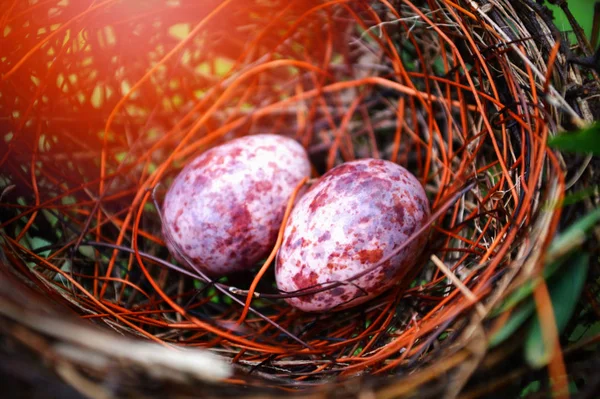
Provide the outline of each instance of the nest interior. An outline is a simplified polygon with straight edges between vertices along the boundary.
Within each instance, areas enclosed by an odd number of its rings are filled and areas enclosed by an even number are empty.
[[[0,4],[0,124],[3,136],[0,145],[1,224],[4,274],[3,317],[12,320],[8,331],[35,331],[46,340],[23,338],[19,341],[54,365],[61,376],[84,392],[91,385],[110,380],[112,390],[148,389],[176,382],[179,390],[200,380],[225,387],[285,390],[333,386],[355,376],[371,376],[363,384],[391,389],[389,396],[409,392],[434,377],[451,374],[454,380],[442,390],[460,389],[486,353],[485,333],[495,326],[485,317],[503,294],[540,271],[540,260],[557,228],[565,176],[563,159],[545,147],[549,135],[593,118],[588,104],[576,95],[565,98],[566,84],[583,84],[585,78],[566,62],[571,50],[557,40],[556,31],[542,8],[527,0],[484,2],[452,1],[225,1],[157,0],[144,2],[47,0]],[[432,230],[426,250],[410,279],[364,305],[336,313],[310,314],[293,310],[277,294],[271,270],[258,281],[255,298],[247,299],[258,265],[246,272],[207,282],[195,272],[181,273],[164,245],[158,207],[174,176],[193,156],[237,136],[265,132],[294,137],[308,150],[316,176],[345,161],[369,157],[389,159],[406,167],[422,180],[433,210]],[[223,367],[187,369],[182,360],[169,363],[165,348],[209,348]],[[151,341],[165,358],[150,360],[136,342]],[[117,333],[97,336],[97,325]],[[82,335],[65,333],[65,325]]]

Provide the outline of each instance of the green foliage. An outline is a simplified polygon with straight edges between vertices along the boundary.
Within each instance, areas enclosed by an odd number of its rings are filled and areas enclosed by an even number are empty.
[[[29,241],[31,250],[35,252],[39,249],[50,246],[51,244],[49,241],[40,237],[32,237]],[[50,254],[50,250],[45,250],[41,252],[40,251],[39,256],[46,257]]]
[[[597,184],[593,186],[587,187],[583,189],[576,192],[567,194],[564,198],[560,205],[565,206],[572,205],[579,202],[591,197],[597,193],[600,187]]]
[[[548,262],[541,276],[547,281],[558,330],[560,333],[564,330],[575,309],[584,285],[590,256],[587,252],[575,252],[584,242],[592,228],[600,222],[600,209],[595,209],[574,223],[555,239],[548,250],[547,257]],[[488,343],[490,347],[495,347],[510,337],[528,322],[527,332],[524,350],[526,359],[530,365],[537,367],[546,365],[551,355],[549,349],[544,347],[541,333],[541,325],[535,311],[535,303],[532,296],[533,291],[541,280],[527,282],[508,297],[496,310],[492,312],[492,316],[496,316],[507,311],[513,312],[507,322],[496,332],[491,336]]]
[[[590,230],[597,224],[600,223],[600,209],[596,209],[578,220],[571,225],[552,242],[547,257],[549,262],[544,269],[542,276],[546,279],[551,278],[564,262],[563,256],[569,254],[582,244]],[[512,309],[526,299],[530,297],[537,283],[536,281],[532,281],[525,284],[518,289],[503,302],[496,310],[492,312],[492,316],[496,316],[504,312]]]
[[[85,257],[91,260],[96,260],[95,252],[93,247],[85,245],[80,245],[78,248],[78,252]]]
[[[578,246],[582,244],[587,235],[596,224],[600,223],[600,208],[597,208],[586,215],[570,225],[566,230],[557,237],[553,241],[549,249],[550,253],[549,256],[554,258],[572,251]]]
[[[45,209],[43,209],[42,212],[42,214],[50,224],[52,227],[56,227],[56,226],[58,222],[58,218],[51,212]]]
[[[583,288],[587,274],[590,256],[586,253],[577,253],[569,258],[569,267],[565,267],[559,275],[549,284],[549,289],[557,328],[559,335],[563,332],[575,309]],[[531,367],[542,367],[548,364],[552,356],[552,349],[545,346],[543,338],[542,325],[537,315],[530,327],[525,340],[525,358]]]
[[[568,5],[569,9],[578,23],[579,23],[584,30],[587,37],[590,37],[593,23],[593,0],[568,0]],[[555,23],[558,29],[563,32],[570,31],[571,27],[565,14],[559,6],[551,4],[548,0],[546,0],[546,4],[553,12]],[[570,34],[569,37],[571,41],[574,39],[574,35]]]
[[[511,336],[531,317],[535,310],[535,304],[531,297],[523,305],[516,309],[507,322],[503,325],[504,326],[492,335],[489,340],[489,347],[492,348],[497,346]]]
[[[540,391],[541,387],[541,382],[536,380],[537,381],[533,381],[526,386],[521,393],[520,398],[524,398],[531,394],[534,394]]]
[[[600,123],[594,123],[591,126],[572,133],[564,133],[554,137],[549,140],[548,145],[553,148],[563,151],[578,153],[590,153],[597,156],[600,155]]]

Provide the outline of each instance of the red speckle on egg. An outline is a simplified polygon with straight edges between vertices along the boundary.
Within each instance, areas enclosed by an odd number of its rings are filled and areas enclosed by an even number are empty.
[[[178,226],[178,223],[179,219],[183,213],[183,209],[179,209],[176,214],[175,216],[174,223],[173,221],[174,228],[176,232],[179,232],[180,230]]]
[[[304,273],[304,269],[298,273],[293,277],[293,280],[298,286],[307,287],[305,288],[314,286],[317,282],[318,274],[312,271],[310,271],[307,277]]]
[[[209,179],[205,176],[201,175],[197,175],[193,183],[196,186],[202,186],[206,184],[208,180]],[[189,176],[186,176],[186,182],[189,182]]]
[[[331,234],[328,232],[326,232],[318,238],[318,242],[320,243],[330,239],[331,238]]]
[[[310,176],[310,164],[306,153],[300,144],[291,139],[277,135],[262,134],[243,137],[213,148],[202,154],[187,165],[175,179],[166,196],[163,205],[163,229],[168,248],[175,258],[185,264],[181,255],[193,262],[193,266],[212,276],[217,276],[249,268],[268,255],[275,243],[279,227],[289,198],[298,183],[305,177]]]
[[[383,250],[379,249],[368,250],[364,249],[357,252],[359,261],[364,264],[367,263],[375,263],[379,261],[383,256]]]
[[[232,148],[232,149],[229,154],[232,158],[236,158],[243,154],[243,149],[238,147],[239,148]],[[221,157],[221,162],[225,161],[222,158]]]
[[[385,258],[392,257],[381,265],[363,276],[352,280],[352,284],[346,284],[315,294],[286,298],[287,303],[304,311],[317,311],[338,310],[357,305],[383,292],[406,274],[423,248],[427,237],[423,234],[398,253],[391,257],[392,252],[415,232],[426,220],[429,215],[428,201],[422,186],[415,177],[399,165],[384,160],[364,159],[343,164],[329,171],[298,201],[292,212],[284,231],[284,240],[277,257],[275,273],[278,288],[287,293],[330,282],[343,282],[376,265]]]
[[[243,204],[236,204],[231,211],[231,218],[232,222],[228,232],[232,237],[236,237],[239,239],[243,239],[252,229],[252,217],[248,209],[247,205]]]
[[[328,195],[326,192],[322,192],[318,194],[317,194],[314,199],[309,206],[309,209],[314,212],[317,209],[327,204],[328,202]]]
[[[267,181],[261,181],[257,183],[256,184],[256,190],[259,192],[263,192],[268,191],[272,189],[272,183]]]
[[[394,206],[394,208],[396,219],[396,223],[401,224],[404,222],[404,209],[405,209],[401,202],[399,203]],[[412,206],[411,205],[414,207],[412,204],[408,206]]]

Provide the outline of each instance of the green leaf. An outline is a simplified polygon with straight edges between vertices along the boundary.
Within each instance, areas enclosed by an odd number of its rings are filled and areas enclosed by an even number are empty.
[[[57,225],[58,219],[53,213],[43,208],[42,213],[52,227],[55,227]]]
[[[61,201],[63,205],[72,205],[76,203],[77,201],[75,197],[73,196],[65,196],[63,197],[62,197]]]
[[[553,240],[548,252],[547,259],[553,261],[545,266],[542,276],[546,279],[551,278],[562,265],[565,256],[571,253],[581,245],[585,241],[587,233],[600,221],[600,208],[597,208],[570,225],[569,227]],[[498,307],[490,314],[492,318],[504,312],[513,308],[531,295],[539,280],[534,280],[524,284],[516,290]]]
[[[541,278],[537,278],[525,283],[517,289],[495,310],[491,314],[492,318],[504,312],[512,309],[524,300],[530,297],[537,285],[541,280]],[[559,260],[546,265],[542,273],[542,277],[545,279],[551,278],[563,262]]]
[[[585,199],[592,197],[598,192],[600,186],[596,185],[592,185],[594,186],[587,187],[579,191],[572,193],[566,195],[560,204],[560,206],[566,206],[575,204],[584,200]]]
[[[520,395],[521,398],[524,398],[529,395],[532,394],[539,392],[541,388],[541,382],[537,380],[529,383],[523,390]]]
[[[590,39],[593,25],[594,13],[592,9],[592,2],[589,0],[568,0],[568,7],[576,21],[577,21],[584,30],[587,37]],[[553,4],[558,2],[546,0],[545,4],[552,12],[554,19],[554,21],[559,30],[567,34],[570,43],[576,43],[576,38],[568,19],[559,5]]]
[[[529,298],[529,300],[516,310],[514,312],[506,323],[495,333],[490,338],[488,344],[490,348],[493,348],[506,340],[534,314],[535,310],[535,304],[532,298]]]
[[[595,123],[588,127],[572,133],[564,133],[549,139],[548,144],[551,147],[565,152],[586,153],[590,153],[594,155],[600,155],[600,123]]]
[[[82,255],[90,259],[95,260],[96,260],[95,252],[93,247],[86,245],[80,245],[78,248],[78,252]]]
[[[583,243],[587,234],[600,220],[600,208],[597,208],[573,223],[562,233],[554,239],[549,249],[548,257],[554,259],[570,252]]]
[[[561,273],[551,280],[548,287],[550,295],[558,332],[560,334],[565,328],[575,309],[586,279],[588,266],[590,257],[588,253],[578,253],[570,257],[571,263],[570,267],[562,268]],[[549,363],[552,355],[552,348],[546,348],[543,341],[542,327],[538,316],[532,322],[532,323],[526,336],[524,349],[526,361],[533,367],[537,368],[545,366]]]
[[[31,248],[34,252],[41,248],[46,247],[51,245],[52,244],[48,241],[42,238],[38,237],[32,237],[30,241]],[[51,251],[50,250],[46,250],[44,251],[39,253],[39,256],[44,257],[48,257]]]
[[[575,342],[586,339],[595,337],[600,335],[600,320],[587,325],[583,323],[576,325],[569,339],[570,342]]]

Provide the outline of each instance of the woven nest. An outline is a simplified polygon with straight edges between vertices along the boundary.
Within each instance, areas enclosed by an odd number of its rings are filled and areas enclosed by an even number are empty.
[[[143,2],[50,1],[1,3],[0,24],[0,89],[2,216],[0,311],[4,348],[12,374],[49,381],[55,373],[68,385],[52,385],[59,396],[77,392],[92,397],[153,395],[188,396],[280,394],[284,391],[345,396],[358,393],[383,397],[456,395],[476,371],[501,361],[488,361],[486,336],[503,322],[489,317],[491,309],[507,294],[540,272],[546,248],[557,230],[565,184],[565,161],[546,147],[547,137],[593,119],[594,108],[585,97],[586,76],[566,61],[575,52],[559,40],[547,11],[530,0],[466,1],[227,1],[158,0]],[[433,208],[432,229],[427,248],[410,280],[361,306],[336,313],[310,314],[291,309],[280,297],[270,272],[260,279],[253,299],[248,292],[257,269],[208,282],[193,272],[182,273],[162,242],[159,205],[174,176],[189,160],[213,146],[239,136],[264,132],[296,138],[309,152],[316,176],[345,161],[366,157],[385,158],[407,167],[423,182]]]

